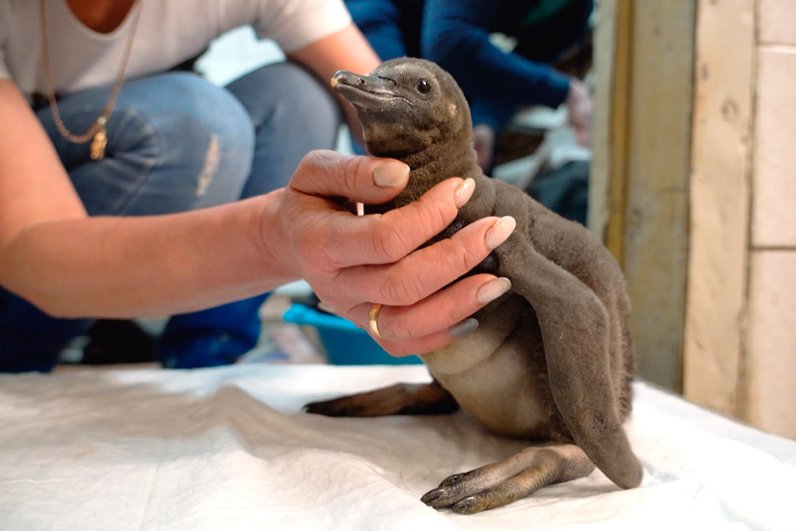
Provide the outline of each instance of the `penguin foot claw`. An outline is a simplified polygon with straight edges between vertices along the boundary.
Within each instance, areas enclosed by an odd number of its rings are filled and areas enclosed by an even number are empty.
[[[446,508],[460,514],[471,514],[502,506],[528,496],[540,488],[556,483],[586,476],[594,469],[594,465],[580,448],[571,444],[560,444],[541,447],[529,447],[503,461],[487,465],[468,472],[452,475],[442,481],[439,486],[423,495],[420,500],[427,505],[437,509]]]

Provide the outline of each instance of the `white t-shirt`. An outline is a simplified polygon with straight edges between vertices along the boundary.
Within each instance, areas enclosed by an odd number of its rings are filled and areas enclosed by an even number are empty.
[[[350,23],[350,17],[341,0],[139,0],[120,26],[107,35],[89,29],[75,17],[64,0],[46,0],[50,63],[56,92],[63,94],[112,83],[117,75],[128,39],[136,9],[143,9],[125,76],[133,77],[165,71],[202,52],[214,38],[229,30],[251,24],[259,38],[272,38],[287,54],[343,29]],[[42,38],[40,27],[38,0],[0,0],[0,78],[12,79],[24,94],[45,93],[46,87],[42,61]]]

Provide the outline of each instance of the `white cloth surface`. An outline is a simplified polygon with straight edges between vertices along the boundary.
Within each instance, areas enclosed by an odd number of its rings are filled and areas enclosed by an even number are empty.
[[[510,455],[525,444],[493,436],[463,413],[445,416],[356,419],[325,418],[300,412],[305,403],[402,381],[428,381],[425,367],[241,366],[194,371],[128,370],[78,370],[48,375],[0,376],[0,528],[11,530],[88,530],[411,529],[537,529],[678,529],[796,529],[796,443],[753,430],[707,412],[646,385],[636,384],[635,411],[628,428],[633,446],[645,466],[645,479],[641,488],[621,491],[597,471],[582,479],[542,489],[533,496],[501,508],[468,517],[426,507],[418,498],[450,474],[465,471]]]

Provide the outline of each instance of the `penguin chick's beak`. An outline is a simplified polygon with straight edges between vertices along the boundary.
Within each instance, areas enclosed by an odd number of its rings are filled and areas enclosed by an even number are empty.
[[[402,96],[397,95],[394,91],[396,84],[392,79],[374,75],[360,75],[341,70],[333,75],[330,82],[332,89],[359,109],[373,111],[383,108],[386,103],[397,98],[405,100]]]

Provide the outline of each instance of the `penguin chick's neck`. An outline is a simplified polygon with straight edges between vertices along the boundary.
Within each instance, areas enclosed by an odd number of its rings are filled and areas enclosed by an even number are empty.
[[[471,137],[462,132],[461,134],[444,142],[434,143],[419,151],[404,154],[398,153],[370,153],[375,156],[390,157],[402,161],[410,167],[409,181],[405,189],[392,201],[377,210],[384,211],[402,206],[414,201],[439,182],[451,177],[474,177],[481,172],[477,164],[475,151],[471,143]]]

